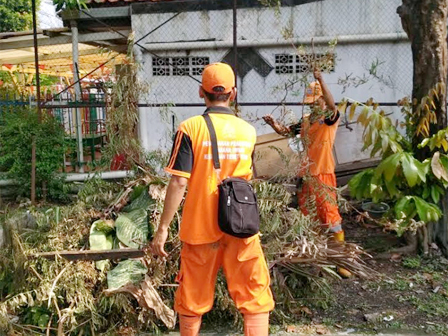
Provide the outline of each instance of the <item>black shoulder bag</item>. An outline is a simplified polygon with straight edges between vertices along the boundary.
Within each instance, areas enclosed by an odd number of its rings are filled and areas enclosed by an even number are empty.
[[[259,225],[260,221],[256,195],[251,184],[244,179],[235,177],[229,177],[222,181],[218,186],[219,195],[218,212],[218,223],[221,231],[232,236],[240,238],[247,238],[259,233]],[[213,164],[219,179],[220,165],[217,138],[213,124],[209,115],[207,113],[203,115],[205,119],[210,135],[211,141]]]

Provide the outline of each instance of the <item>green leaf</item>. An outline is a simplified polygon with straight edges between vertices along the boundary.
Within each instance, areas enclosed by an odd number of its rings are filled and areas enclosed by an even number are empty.
[[[431,194],[431,187],[427,186],[429,185],[424,185],[423,190],[422,197],[423,199],[427,199]]]
[[[419,173],[417,165],[415,163],[416,160],[409,154],[408,153],[404,153],[401,161],[402,163],[403,172],[409,186],[412,187],[416,185],[419,181]]]
[[[431,161],[427,160],[423,161],[425,162],[421,162],[415,159],[414,158],[414,162],[417,168],[418,175],[421,181],[425,183],[427,178],[427,173],[428,175],[430,162]]]
[[[93,223],[90,229],[89,243],[91,251],[92,250],[105,250],[112,249],[113,243],[113,236],[102,231],[98,229],[98,226],[100,226],[104,224],[105,220],[98,220]]]
[[[434,204],[430,204],[430,206],[433,210],[433,214],[431,220],[434,221],[439,221],[443,214],[441,210],[438,206]]]
[[[373,147],[371,153],[370,152],[370,157],[374,158],[376,154],[382,149],[381,142],[379,141],[377,141]]]
[[[48,325],[49,319],[50,321],[50,316],[47,314],[43,314],[41,315],[40,315],[38,320],[37,325],[42,328],[46,328]]]
[[[426,223],[429,221],[429,213],[428,215],[429,210],[428,203],[426,202],[422,199],[418,197],[414,197],[414,200],[416,207],[417,212],[420,219]]]
[[[423,140],[418,146],[420,148],[424,148],[429,143],[430,139],[431,138],[427,138]]]
[[[381,162],[379,166],[377,168],[375,174],[376,176],[383,175],[384,175],[386,181],[391,181],[392,179],[395,175],[397,169],[401,158],[402,158],[402,153],[397,153],[392,155],[391,155]]]
[[[448,171],[448,156],[445,154],[441,154],[440,157],[440,162],[443,167],[447,173]]]
[[[377,141],[378,135],[379,132],[378,132],[377,128],[374,128],[371,135],[371,142],[374,143]]]
[[[394,209],[396,218],[398,219],[402,219],[407,217],[411,214],[414,207],[413,206],[411,202],[412,198],[411,196],[406,196],[402,198],[401,198],[395,205]]]
[[[359,173],[352,178],[349,182],[349,188],[352,196],[359,200],[370,197],[370,193],[371,183],[373,175],[373,169],[368,169]]]
[[[133,211],[129,213],[123,213],[119,215],[115,223],[116,227],[117,236],[122,243],[129,247],[138,248],[145,244],[147,241],[148,234],[147,211],[144,209],[139,209]]]
[[[385,153],[388,147],[389,142],[387,136],[383,135],[382,137],[381,144],[383,153],[384,151]]]
[[[107,225],[105,220],[98,220],[93,223],[90,229],[89,241],[90,249],[93,250],[109,250],[113,248],[113,244],[114,238],[113,234],[109,234],[98,228],[102,226]],[[95,265],[99,270],[104,271],[109,264],[109,260],[102,260],[97,262],[96,260]]]
[[[431,197],[434,203],[439,203],[440,198],[440,194],[437,188],[435,187],[437,186],[432,185],[431,188]]]
[[[438,185],[434,185],[434,186],[438,191],[440,195],[443,195],[445,192],[444,188],[442,188],[442,187]]]
[[[107,235],[112,234],[115,230],[115,224],[113,220],[99,220],[94,223],[95,225],[95,229],[104,233]]]
[[[389,181],[385,180],[385,185],[388,192],[392,197],[397,196],[401,193],[400,192],[397,188],[395,179],[393,179]]]
[[[439,208],[435,205],[427,202],[420,198],[414,195],[413,199],[414,199],[417,211],[419,217],[423,222],[428,223],[432,221],[437,221],[441,218],[440,217],[442,214]]]
[[[148,189],[149,188],[145,185],[139,185],[135,187],[134,188],[129,198],[131,203],[139,197],[144,191]]]
[[[132,201],[132,203],[123,208],[124,213],[125,212],[131,212],[139,209],[148,210],[151,205],[156,203],[155,202],[150,196],[146,187],[145,188],[145,189],[141,191],[139,195]]]
[[[117,266],[113,269],[108,272],[107,277],[108,289],[117,289],[129,283],[136,284],[140,283],[144,276],[148,272],[147,268],[143,265],[141,261],[133,259],[130,259],[119,262]]]

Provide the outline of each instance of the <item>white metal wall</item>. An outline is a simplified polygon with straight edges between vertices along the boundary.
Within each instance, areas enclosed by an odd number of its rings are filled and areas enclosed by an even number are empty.
[[[342,42],[335,48],[336,58],[335,72],[324,75],[337,101],[347,97],[361,101],[365,101],[372,96],[378,102],[394,103],[399,99],[410,94],[412,85],[412,62],[410,46],[403,38],[403,31],[396,10],[401,0],[326,0],[304,5],[281,8],[279,12],[268,8],[238,9],[238,43],[253,45],[257,51],[271,66],[275,67],[275,54],[297,52],[282,35],[282,28],[292,28],[294,39],[309,43],[305,50],[310,51],[309,42],[313,37],[317,41],[339,38]],[[232,32],[232,10],[183,13],[142,42],[146,47],[159,56],[208,56],[211,62],[219,61],[231,50]],[[186,76],[152,76],[152,54],[144,52],[138,55],[141,64],[140,77],[150,85],[150,92],[141,102],[149,104],[164,104],[168,103],[189,104],[201,103],[198,93],[198,83]],[[175,114],[175,124],[191,116],[202,112],[203,108],[193,107],[173,107],[161,113],[159,107],[141,107],[141,132],[142,144],[148,150],[170,146],[173,125],[170,114]],[[276,74],[274,69],[266,78],[252,69],[247,75],[238,82],[239,102],[268,103],[280,102],[286,92],[274,90],[295,76]],[[366,158],[366,153],[360,153],[361,128],[355,127],[354,132],[341,128],[338,134],[336,148],[339,163],[350,162]],[[132,22],[137,39],[170,17],[173,13],[133,15]],[[257,119],[267,113],[279,114],[275,106],[243,106],[243,115],[256,126],[259,135],[272,131]],[[340,81],[348,76],[360,84],[360,78],[368,78],[367,83],[357,86],[353,85],[344,91]],[[295,94],[290,93],[285,100],[289,102],[300,102],[303,89],[297,85]],[[292,120],[300,118],[302,107],[289,105]],[[210,48],[210,44],[217,42],[228,42],[226,47]],[[329,48],[321,44],[315,47],[318,53]],[[369,73],[373,63],[377,65],[375,76]],[[209,48],[198,49],[197,43],[202,43]],[[192,50],[181,49],[187,45],[194,46]],[[390,108],[391,112],[398,118],[399,112]]]

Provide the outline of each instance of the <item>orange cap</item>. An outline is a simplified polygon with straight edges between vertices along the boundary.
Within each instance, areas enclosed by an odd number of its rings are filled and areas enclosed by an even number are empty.
[[[234,73],[232,69],[228,64],[222,63],[213,63],[206,66],[203,71],[202,76],[202,88],[206,91],[210,93],[229,93],[235,86],[235,77]],[[218,91],[213,90],[217,87],[223,87],[225,91]]]
[[[318,99],[319,98],[323,96],[323,94],[321,86],[319,82],[312,82],[306,89],[304,103],[307,104],[311,104],[315,103]]]

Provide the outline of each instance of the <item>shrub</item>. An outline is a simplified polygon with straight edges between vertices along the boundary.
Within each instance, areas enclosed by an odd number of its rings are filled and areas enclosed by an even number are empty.
[[[64,155],[68,149],[68,143],[65,137],[65,133],[59,122],[52,116],[44,113],[39,124],[38,115],[35,109],[24,108],[18,111],[6,113],[3,117],[0,124],[0,170],[7,172],[7,177],[13,179],[18,182],[18,193],[25,196],[30,195],[32,158],[32,145],[34,137],[36,144],[36,191],[38,196],[42,194],[42,184],[46,183],[49,197],[60,197],[62,185],[61,181],[63,178],[57,174],[62,169],[64,162]]]

